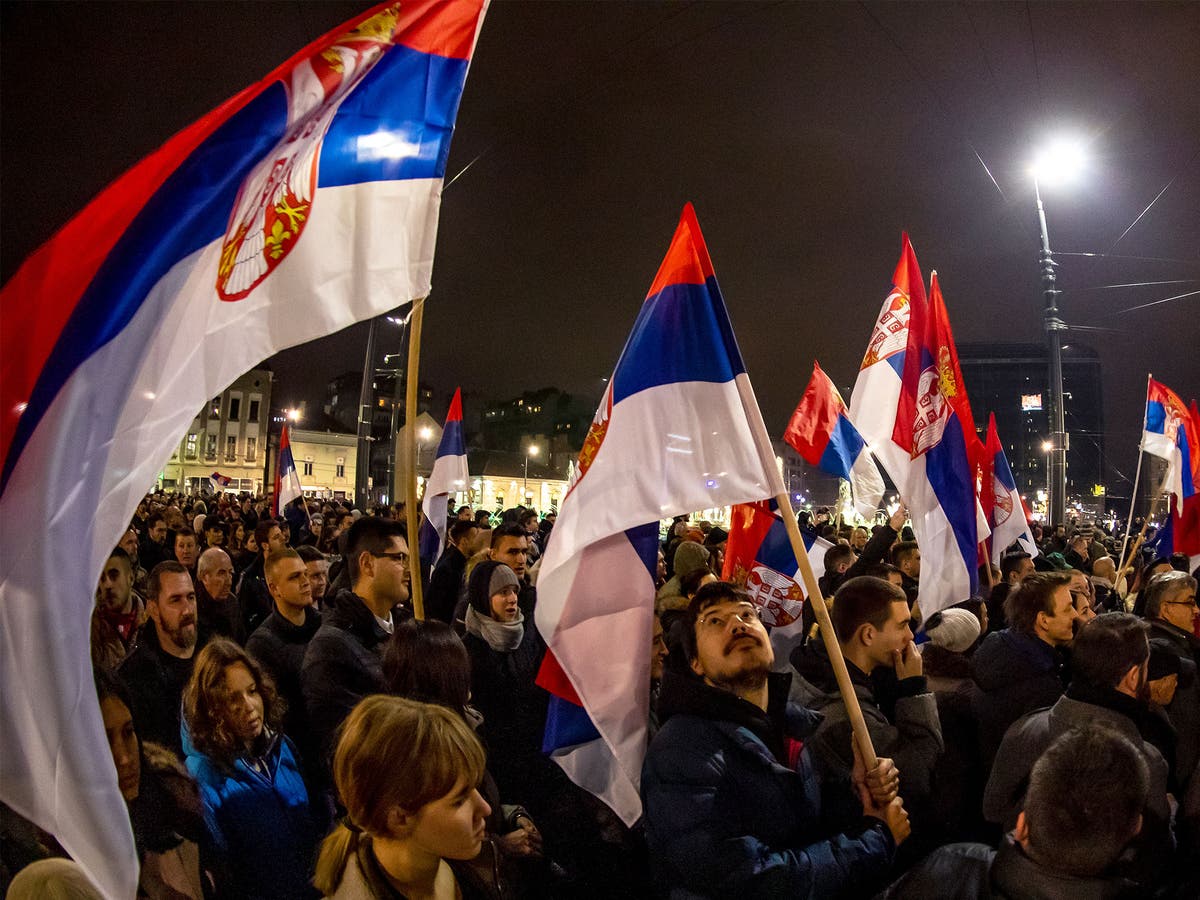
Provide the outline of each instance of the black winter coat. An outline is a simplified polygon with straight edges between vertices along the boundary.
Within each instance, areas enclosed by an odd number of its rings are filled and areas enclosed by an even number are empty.
[[[426,614],[430,618],[453,624],[455,608],[457,604],[468,558],[455,546],[451,544],[433,569],[425,599]]]
[[[141,741],[152,741],[171,750],[182,759],[183,753],[180,727],[182,693],[192,673],[195,658],[203,644],[199,640],[191,658],[181,659],[166,653],[161,647],[154,622],[148,620],[139,631],[135,647],[120,667],[119,674],[130,690],[133,706],[131,710],[135,731]]]
[[[246,650],[259,661],[274,680],[278,692],[287,705],[282,725],[284,733],[293,739],[307,767],[316,764],[319,754],[319,745],[315,744],[304,700],[301,680],[303,664],[308,645],[321,626],[321,617],[312,606],[305,609],[304,625],[296,626],[275,611],[255,630],[246,643]]]

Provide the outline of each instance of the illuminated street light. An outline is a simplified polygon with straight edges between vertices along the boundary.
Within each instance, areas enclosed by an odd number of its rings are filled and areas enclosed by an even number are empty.
[[[524,478],[523,497],[528,497],[528,466],[530,457],[537,457],[541,449],[535,444],[531,444],[527,449],[524,464]]]
[[[285,415],[288,420],[293,423],[299,422],[302,417],[302,411],[298,408],[290,408],[285,410]]]
[[[1030,171],[1033,178],[1040,230],[1041,247],[1039,256],[1044,304],[1043,325],[1047,340],[1049,371],[1049,406],[1050,446],[1047,451],[1047,521],[1050,526],[1065,524],[1066,508],[1066,453],[1069,447],[1069,440],[1065,427],[1062,369],[1062,333],[1067,327],[1059,316],[1055,269],[1057,264],[1052,257],[1040,184],[1067,185],[1077,179],[1084,169],[1086,158],[1082,142],[1064,138],[1053,141],[1036,157]]]

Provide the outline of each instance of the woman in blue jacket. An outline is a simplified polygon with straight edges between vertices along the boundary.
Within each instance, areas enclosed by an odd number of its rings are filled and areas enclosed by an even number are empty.
[[[242,898],[310,898],[316,896],[310,882],[318,836],[294,743],[278,730],[283,710],[272,683],[252,657],[230,640],[212,640],[199,654],[183,698],[185,724],[183,736],[188,768],[200,787],[205,817],[221,882],[221,895]]]

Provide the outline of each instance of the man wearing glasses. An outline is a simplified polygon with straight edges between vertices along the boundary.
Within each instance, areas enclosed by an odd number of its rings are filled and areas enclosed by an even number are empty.
[[[382,664],[383,646],[398,620],[410,618],[413,613],[404,605],[409,598],[409,548],[404,527],[398,522],[371,516],[358,519],[348,531],[346,550],[347,570],[353,589],[338,591],[306,650],[301,673],[302,689],[314,740],[324,762],[338,727],[361,698],[384,691]]]
[[[1200,641],[1193,633],[1193,625],[1197,612],[1197,581],[1185,572],[1171,571],[1153,577],[1144,591],[1146,597],[1145,616],[1150,626],[1150,638],[1164,638],[1184,663],[1184,671],[1200,668]],[[1200,687],[1193,676],[1180,677],[1180,686],[1171,702],[1164,709],[1177,732],[1176,759],[1176,777],[1179,784],[1187,784],[1200,762]]]
[[[662,726],[648,748],[642,774],[645,833],[660,890],[669,896],[786,897],[869,896],[885,882],[896,847],[909,833],[907,814],[897,795],[898,775],[890,760],[883,759],[868,773],[857,755],[852,782],[822,782],[803,744],[815,731],[821,717],[787,701],[791,675],[770,672],[775,657],[755,605],[732,584],[717,582],[701,587],[688,606],[683,637],[690,674],[665,671],[658,709]]]

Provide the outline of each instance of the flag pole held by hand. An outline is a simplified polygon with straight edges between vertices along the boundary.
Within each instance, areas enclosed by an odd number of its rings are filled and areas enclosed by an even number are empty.
[[[424,298],[414,300],[409,322],[409,345],[406,376],[404,450],[408,476],[405,480],[406,502],[406,525],[408,537],[410,558],[410,592],[415,618],[422,622],[425,618],[422,576],[419,552],[419,512],[417,502],[417,459],[416,422],[418,403],[418,377]]]

